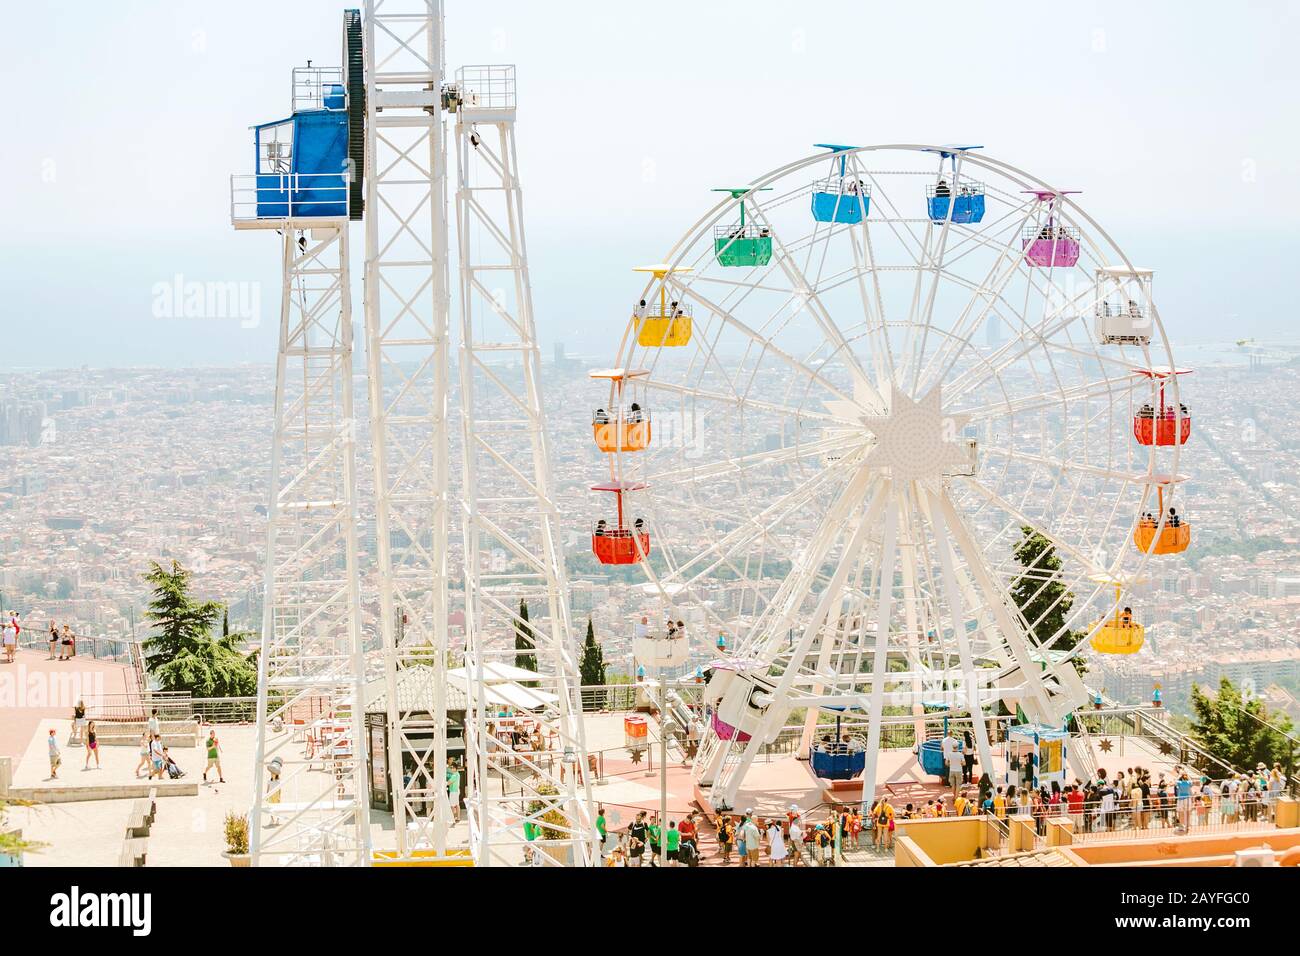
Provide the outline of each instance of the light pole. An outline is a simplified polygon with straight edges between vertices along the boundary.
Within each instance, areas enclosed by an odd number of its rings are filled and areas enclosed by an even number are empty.
[[[667,771],[667,739],[669,724],[667,688],[664,678],[664,670],[662,664],[658,667],[659,687],[661,696],[660,705],[660,795],[660,866],[667,867]]]

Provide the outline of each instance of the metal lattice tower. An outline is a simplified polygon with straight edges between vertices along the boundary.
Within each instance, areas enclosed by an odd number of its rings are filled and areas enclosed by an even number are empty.
[[[257,127],[258,173],[232,179],[232,219],[238,228],[278,229],[285,236],[284,287],[261,671],[253,854],[283,862],[367,865],[372,862],[364,752],[370,745],[375,779],[390,781],[394,799],[396,861],[464,853],[449,846],[448,727],[449,695],[467,709],[472,858],[481,864],[519,863],[523,856],[522,815],[562,833],[538,843],[550,862],[589,865],[596,859],[579,699],[557,509],[553,498],[515,158],[513,67],[472,68],[455,84],[444,84],[443,7],[437,0],[368,0],[364,10],[345,13],[344,68],[295,70],[293,118]],[[365,233],[364,309],[374,486],[380,643],[387,698],[386,742],[367,741],[357,538],[347,227],[363,217]],[[527,688],[553,752],[544,758],[508,757],[485,729],[486,707],[499,696],[487,665],[513,655],[514,605],[524,599],[537,607],[534,687]],[[459,112],[459,242],[462,272],[461,435],[466,445],[462,488],[453,488],[449,436],[450,365],[448,163],[443,112]],[[464,518],[467,667],[453,683],[449,637],[449,522],[455,509]],[[319,752],[299,756],[290,726],[325,716]],[[520,565],[499,576],[483,574],[484,554],[501,547]],[[523,759],[534,774],[517,793],[518,774],[506,769]],[[476,336],[474,322],[490,315],[496,325],[490,339]],[[316,169],[344,131],[347,150]],[[479,126],[495,131],[499,145],[481,144]],[[332,773],[307,774],[317,764]]]
[[[262,642],[259,656],[258,721],[250,842],[254,864],[360,865],[370,860],[367,783],[361,751],[350,743],[363,740],[361,697],[363,671],[357,544],[351,317],[346,220],[313,223],[306,232],[289,221],[283,231],[283,280],[277,373]],[[289,730],[296,721],[307,723],[323,716],[348,729],[309,758],[303,755]]]
[[[541,383],[541,364],[533,313],[514,131],[516,107],[514,67],[463,67],[451,92],[458,163],[457,211],[461,332],[459,360],[463,445],[467,655],[472,687],[467,726],[471,766],[469,797],[472,848],[478,865],[518,864],[527,842],[518,818],[522,798],[527,820],[554,832],[536,842],[546,863],[592,865],[598,860],[575,658],[558,508],[553,497]],[[530,629],[534,649],[529,664],[539,675],[525,687],[547,701],[540,713],[541,733],[553,742],[553,750],[541,755],[519,755],[486,730],[494,712],[490,678],[492,666],[517,662],[515,633],[521,626]],[[521,599],[546,615],[526,624],[518,613]],[[522,787],[522,795],[506,795],[502,784],[506,779]],[[505,566],[490,567],[492,552],[505,552]],[[517,774],[521,760],[528,773]]]
[[[446,155],[441,107],[444,49],[442,4],[433,0],[368,0],[365,6],[366,192],[365,314],[375,495],[380,623],[388,706],[388,753],[398,857],[405,857],[417,844],[445,852],[449,815],[446,793],[446,664],[448,657],[448,527],[450,454],[448,438],[449,318],[446,199]],[[425,683],[432,697],[415,710],[402,711],[399,698],[400,673],[409,666],[431,665],[440,677]],[[415,757],[410,780],[402,770],[405,754]]]

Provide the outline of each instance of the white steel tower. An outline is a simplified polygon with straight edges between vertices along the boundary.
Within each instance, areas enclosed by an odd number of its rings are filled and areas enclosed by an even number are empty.
[[[407,857],[415,846],[446,852],[449,809],[446,798],[447,724],[449,459],[448,427],[449,319],[446,200],[446,157],[441,109],[444,51],[442,5],[436,0],[368,0],[364,10],[366,216],[365,315],[374,474],[380,622],[388,705],[387,762],[392,792],[398,857]],[[431,699],[403,710],[399,690],[404,670],[416,666],[433,666],[437,678],[419,683]],[[403,769],[410,756],[410,777]]]
[[[553,497],[541,382],[541,364],[532,304],[515,141],[516,92],[514,66],[462,67],[446,101],[456,112],[458,258],[460,267],[461,346],[459,360],[463,445],[467,663],[473,689],[466,729],[474,761],[470,774],[471,839],[477,865],[519,863],[527,842],[519,817],[522,802],[526,820],[542,827],[542,838],[534,843],[547,864],[595,865],[599,858],[591,809],[590,770],[587,764],[558,509]],[[488,731],[496,709],[493,679],[513,663],[538,672],[522,689],[535,699],[542,737],[552,742],[551,751],[520,755]],[[521,602],[546,613],[534,623],[520,618]],[[515,633],[526,634],[533,651],[517,652]],[[503,566],[489,566],[493,551],[507,555]],[[522,792],[510,795],[505,780]]]
[[[282,283],[262,635],[259,655],[258,722],[249,848],[255,864],[357,865],[369,861],[370,845],[365,768],[357,743],[362,739],[362,656],[357,542],[352,355],[353,331],[349,290],[347,201],[342,176],[290,173],[294,144],[311,140],[290,121],[258,130],[258,174],[232,179],[232,219],[236,228],[276,229],[282,235]],[[326,115],[320,91],[335,79],[325,70],[294,71],[295,114]],[[293,726],[321,722],[316,750],[305,752]]]

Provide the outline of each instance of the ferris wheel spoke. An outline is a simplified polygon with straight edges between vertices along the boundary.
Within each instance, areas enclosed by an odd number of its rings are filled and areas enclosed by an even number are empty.
[[[1012,399],[1006,398],[1000,401],[963,410],[963,414],[969,415],[972,423],[999,419],[1004,417],[1011,418],[1031,412],[1054,408],[1059,409],[1078,403],[1085,403],[1095,399],[1114,399],[1132,394],[1134,388],[1133,379],[1123,382],[1113,379],[1102,379],[1062,387],[1058,390],[1047,390]]]
[[[682,295],[691,299],[717,316],[721,322],[741,333],[752,341],[760,350],[761,354],[771,354],[808,379],[841,400],[852,401],[852,397],[846,394],[834,384],[808,365],[775,344],[768,338],[737,318],[728,309],[705,296],[692,285],[683,285],[678,287]]]
[[[1045,538],[1059,553],[1067,555],[1093,574],[1102,574],[1106,570],[1095,562],[1092,555],[1088,554],[1065,540],[1052,529],[1031,518],[1021,509],[974,478],[962,478],[962,487],[971,489],[990,504],[1012,517],[1022,525],[1030,527]]]
[[[859,386],[877,414],[883,411],[884,405],[879,392],[861,367],[852,349],[819,296],[816,283],[810,281],[793,257],[784,246],[776,229],[759,207],[753,207],[755,214],[765,222],[772,233],[774,255],[778,264],[792,285],[794,294],[809,310],[831,349],[831,354],[843,362],[853,377],[856,392]]]
[[[979,283],[951,331],[936,348],[934,354],[918,375],[918,389],[921,383],[943,382],[953,367],[969,347],[976,330],[983,324],[1012,281],[1025,273],[1023,252],[1017,249],[1013,253],[1014,241],[1010,244],[999,244],[998,256],[988,269],[984,279]],[[936,365],[940,368],[936,376],[929,374]],[[975,308],[982,301],[982,308]]]
[[[862,441],[843,435],[837,435],[817,441],[760,452],[745,456],[716,461],[700,465],[688,465],[670,470],[647,472],[645,480],[651,487],[657,489],[751,473],[762,473],[762,469],[770,466],[791,464],[811,458],[817,458],[846,451]]]
[[[755,659],[771,659],[821,574],[821,570],[853,515],[860,513],[865,500],[872,501],[866,512],[867,520],[873,522],[881,504],[881,482],[872,470],[859,468],[852,473],[836,499],[826,510],[816,529],[796,556],[793,568],[761,616],[753,624],[742,645],[742,650]]]
[[[844,470],[828,468],[814,476],[811,480],[797,486],[752,517],[738,517],[732,512],[732,520],[741,522],[736,528],[708,545],[692,559],[676,567],[664,580],[670,582],[685,582],[687,572],[698,573],[707,559],[716,559],[708,570],[716,568],[721,561],[733,554],[736,548],[745,545],[757,536],[764,537],[769,535],[798,510],[805,507],[827,486],[831,486],[844,479]]]
[[[977,588],[982,592],[986,606],[992,611],[1010,652],[1044,720],[1056,724],[1060,719],[1040,677],[1040,666],[1034,657],[1034,641],[1019,617],[1011,612],[1014,603],[994,579],[983,560],[983,555],[970,531],[945,492],[924,491],[930,516],[934,522],[940,545],[940,557],[945,569],[945,579],[951,572],[952,553],[949,549],[949,538],[963,558]],[[1049,659],[1042,662],[1050,672],[1054,666]],[[969,665],[962,659],[963,670]],[[1072,703],[1066,711],[1074,709]]]
[[[1003,373],[1048,344],[1058,346],[1056,337],[1080,320],[1084,310],[1076,307],[1072,300],[1056,310],[1047,313],[1041,321],[1031,325],[1017,308],[1012,312],[1021,322],[1020,328],[1013,329],[1015,335],[1005,343],[985,362],[970,371],[959,374],[945,391],[955,400],[988,382],[993,377]],[[1109,357],[1095,350],[1079,353],[1090,360],[1109,361]]]
[[[803,422],[817,423],[824,427],[842,426],[851,428],[857,421],[848,419],[831,411],[817,411],[753,399],[739,395],[729,395],[658,380],[644,380],[645,391],[660,393],[718,406],[720,411],[727,411],[739,415],[752,411],[778,416],[797,425]],[[683,417],[691,412],[693,418],[693,410],[682,408]]]
[[[983,446],[986,453],[1008,457],[1024,463],[1032,464],[1051,471],[1062,471],[1130,484],[1137,484],[1144,476],[1063,458],[1053,458],[996,445]],[[968,483],[974,479],[962,478]]]

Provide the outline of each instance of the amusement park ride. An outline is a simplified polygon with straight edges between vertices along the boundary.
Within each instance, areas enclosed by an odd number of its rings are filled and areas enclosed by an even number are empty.
[[[875,793],[886,724],[914,720],[922,768],[934,770],[933,715],[970,733],[982,767],[994,767],[990,717],[1019,717],[1007,746],[1049,775],[1087,754],[1068,734],[1071,713],[1093,698],[1072,662],[1083,650],[1126,655],[1142,648],[1146,633],[1127,601],[1149,558],[1187,550],[1192,526],[1171,506],[1192,421],[1178,394],[1181,376],[1152,298],[1152,272],[1137,268],[1066,192],[966,145],[818,146],[824,150],[733,188],[651,267],[610,367],[590,373],[608,392],[592,416],[592,441],[609,462],[589,542],[599,563],[640,568],[671,620],[691,616],[725,636],[707,670],[703,705],[693,716],[660,680],[661,706],[703,730],[692,770],[699,798],[713,808],[734,807],[759,750],[782,734],[798,710],[799,753],[819,780],[860,779],[864,803]],[[260,864],[453,861],[446,779],[460,756],[468,776],[469,856],[478,866],[519,862],[526,823],[542,819],[561,835],[545,862],[594,863],[593,803],[587,761],[558,512],[552,487],[516,160],[514,68],[470,67],[445,80],[442,4],[433,0],[374,0],[344,16],[344,67],[295,69],[291,117],[254,127],[256,173],[233,178],[233,224],[281,234],[283,281],[251,853]],[[378,559],[375,574],[387,712],[385,732],[367,741],[348,239],[350,221],[364,223],[365,330]],[[492,733],[494,672],[514,659],[519,598],[546,610],[535,622],[538,718],[564,758],[557,765],[513,752]],[[454,126],[461,475],[451,475],[451,322],[448,121]],[[683,666],[692,654],[686,638],[640,633],[633,649],[642,670]],[[396,848],[377,855],[370,843],[369,788],[392,787]],[[448,582],[464,574],[466,667],[450,667]],[[418,666],[434,675],[417,707],[398,703],[404,675]],[[324,723],[317,752],[302,756],[293,727]],[[467,700],[463,740],[448,735],[451,697]],[[1013,330],[1008,341],[980,346],[977,333],[992,323]],[[462,523],[463,568],[449,560],[451,521]],[[490,549],[510,555],[509,574],[488,573]],[[1028,567],[1016,558],[1031,538],[1045,543]],[[833,717],[836,747],[818,744]]]
[[[446,863],[465,859],[463,848],[449,847],[448,773],[466,772],[471,857],[476,866],[518,861],[524,841],[520,822],[548,819],[548,862],[590,863],[595,853],[589,780],[563,768],[586,763],[557,510],[553,501],[515,147],[515,76],[510,66],[463,67],[451,83],[445,78],[443,9],[440,0],[372,0],[344,14],[343,68],[296,68],[290,117],[254,128],[255,173],[232,177],[232,221],[237,229],[275,230],[282,238],[283,286],[262,649],[259,658],[259,717],[250,847],[256,864]],[[360,587],[348,223],[360,220],[365,233],[364,310],[374,481],[379,626],[388,715],[384,733],[367,739]],[[522,760],[487,730],[499,700],[492,675],[516,655],[513,636],[521,596],[546,613],[532,622],[537,678],[529,683],[540,726],[562,761],[529,761],[522,792],[503,793],[502,766]],[[449,225],[447,116],[454,120],[456,245],[459,263],[461,483],[451,476]],[[466,640],[464,669],[449,667],[449,544],[449,524],[458,518],[463,531]],[[392,789],[396,848],[376,855],[371,843],[369,787]],[[403,677],[417,666],[433,673],[419,702],[401,701]],[[463,739],[449,739],[448,705],[451,694],[466,700]],[[515,560],[509,575],[487,574],[485,555],[501,548]],[[307,724],[317,749],[304,755],[297,732]]]
[[[603,516],[592,549],[604,564],[638,562],[666,605],[702,607],[713,630],[738,637],[709,667],[703,743],[693,765],[698,794],[713,808],[734,807],[754,758],[803,709],[800,756],[823,781],[861,778],[864,803],[875,794],[883,727],[914,716],[923,769],[942,774],[936,740],[926,741],[926,714],[963,722],[984,767],[994,767],[987,718],[1006,712],[1022,719],[1007,747],[1031,751],[1057,774],[1066,758],[1083,761],[1087,741],[1065,745],[1070,714],[1092,698],[1071,661],[1087,647],[1104,654],[1132,654],[1144,644],[1144,629],[1124,600],[1150,556],[1185,551],[1192,527],[1170,506],[1192,418],[1177,396],[1180,375],[1151,296],[1152,272],[1137,268],[1064,191],[966,146],[818,146],[831,151],[794,162],[727,193],[655,266],[615,355],[609,401],[622,428],[627,391],[634,390],[639,420],[654,415],[703,440],[660,440],[664,430],[616,447],[597,441],[611,461],[606,490],[618,495],[617,513]],[[1014,552],[1035,531],[1060,569],[1017,563]],[[983,348],[974,334],[991,321],[1013,328],[1011,340]],[[1029,582],[1033,620],[1010,593]],[[818,745],[833,715],[837,746]],[[611,545],[608,534],[632,535],[626,546]],[[1044,625],[1059,605],[1062,627]]]

